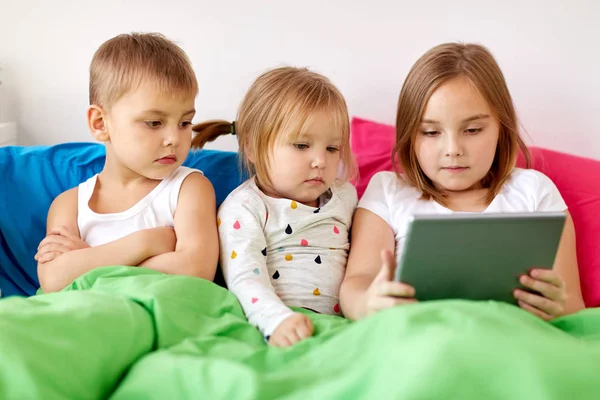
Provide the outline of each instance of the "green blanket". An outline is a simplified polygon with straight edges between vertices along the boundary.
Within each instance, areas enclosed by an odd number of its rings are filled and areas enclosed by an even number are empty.
[[[0,301],[0,399],[91,399],[111,397],[115,399],[177,399],[196,398],[219,399],[451,399],[566,399],[599,399],[600,392],[600,309],[591,309],[547,323],[513,306],[491,302],[446,301],[400,306],[359,322],[307,312],[315,324],[315,336],[289,349],[269,348],[257,330],[248,324],[235,297],[223,288],[197,278],[167,275],[141,268],[107,267],[87,273],[62,292],[27,298],[9,298]]]

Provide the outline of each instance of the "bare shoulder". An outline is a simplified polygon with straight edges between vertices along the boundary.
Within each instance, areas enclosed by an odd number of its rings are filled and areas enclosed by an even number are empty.
[[[196,204],[201,207],[211,206],[214,208],[216,202],[214,188],[212,184],[203,174],[194,172],[189,174],[184,180],[180,189],[179,198],[177,207],[178,209],[182,206],[187,207],[189,205]]]
[[[59,226],[63,226],[72,232],[79,235],[79,230],[77,225],[78,207],[78,187],[75,187],[62,193],[53,200],[48,213],[47,222],[47,231]]]

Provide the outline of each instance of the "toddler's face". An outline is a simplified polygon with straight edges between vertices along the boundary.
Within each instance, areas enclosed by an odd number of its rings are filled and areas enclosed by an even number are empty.
[[[480,182],[489,172],[495,156],[500,127],[499,122],[486,102],[477,90],[463,77],[456,77],[444,83],[434,91],[427,104],[415,142],[415,149],[418,162],[424,173],[439,190],[456,192],[480,188]]]
[[[276,140],[270,159],[269,174],[271,185],[261,188],[268,195],[275,197],[292,199],[309,206],[317,207],[318,198],[329,189],[336,178],[340,161],[340,150],[342,143],[342,132],[336,131],[330,115],[324,111],[315,114],[307,130],[298,137],[293,139],[283,137]]]

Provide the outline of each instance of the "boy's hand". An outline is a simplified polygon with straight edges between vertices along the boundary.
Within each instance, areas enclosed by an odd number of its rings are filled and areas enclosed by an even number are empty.
[[[515,289],[514,296],[517,300],[520,307],[529,312],[545,320],[550,320],[564,314],[565,310],[567,295],[566,286],[564,281],[556,271],[548,269],[532,269],[528,275],[522,275],[519,280],[522,285],[539,293],[535,294],[519,289]]]
[[[381,251],[382,266],[379,272],[365,293],[365,307],[367,316],[388,308],[401,304],[412,303],[416,302],[414,288],[407,284],[394,281],[395,261],[391,252],[387,250]]]
[[[37,252],[34,258],[38,263],[44,263],[52,261],[57,257],[69,251],[91,247],[77,235],[71,232],[61,225],[52,229],[49,233],[40,243],[38,247]]]
[[[312,322],[308,316],[300,313],[294,313],[294,314],[285,319],[275,330],[269,339],[269,344],[278,347],[286,347],[294,344],[312,336],[314,329]]]

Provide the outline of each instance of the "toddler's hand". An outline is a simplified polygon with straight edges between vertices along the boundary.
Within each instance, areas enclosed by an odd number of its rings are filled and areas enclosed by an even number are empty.
[[[416,292],[413,287],[404,283],[394,281],[395,261],[391,252],[387,250],[381,251],[382,265],[380,271],[366,291],[365,301],[366,315],[370,315],[380,311],[400,304],[413,303],[417,301],[414,297]]]
[[[69,251],[90,247],[88,244],[75,234],[72,233],[64,227],[60,226],[52,229],[49,233],[40,243],[37,249],[37,253],[34,257],[35,260],[42,264],[53,260],[57,257]]]
[[[522,285],[539,293],[539,294],[530,293],[524,290],[519,289],[515,289],[514,296],[517,300],[520,307],[529,312],[545,320],[550,320],[564,314],[566,302],[567,294],[564,280],[554,270],[546,269],[532,269],[528,275],[521,275],[520,280]]]
[[[306,315],[299,313],[294,313],[294,314],[285,319],[275,330],[269,338],[269,344],[278,347],[286,347],[294,344],[312,336],[314,329],[312,322]]]

